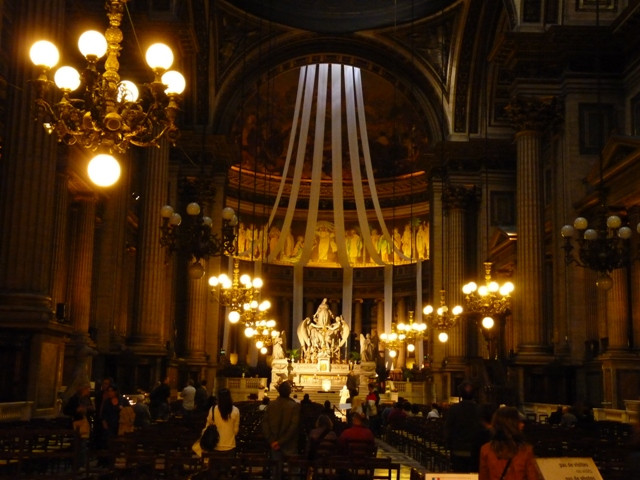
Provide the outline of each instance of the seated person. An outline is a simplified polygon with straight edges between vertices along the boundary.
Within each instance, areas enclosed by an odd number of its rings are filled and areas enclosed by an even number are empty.
[[[356,454],[353,450],[353,444],[358,443],[358,451],[367,451],[373,454],[376,447],[374,433],[364,423],[365,421],[365,417],[363,413],[353,412],[351,416],[351,426],[344,430],[338,439],[338,446],[342,452],[346,452],[348,454]]]
[[[320,457],[330,456],[336,453],[337,441],[337,436],[333,429],[333,423],[330,417],[324,414],[320,414],[315,423],[315,427],[310,431],[307,439],[306,452],[306,456],[310,461]]]

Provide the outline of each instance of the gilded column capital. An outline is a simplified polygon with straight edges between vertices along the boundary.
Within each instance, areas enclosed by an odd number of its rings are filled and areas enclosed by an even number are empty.
[[[533,97],[518,96],[511,99],[505,110],[514,128],[519,132],[530,130],[539,132],[545,130],[548,126],[563,121],[563,115],[561,109],[562,105],[557,96]]]
[[[443,206],[445,210],[457,209],[464,210],[477,198],[477,189],[475,186],[453,185],[444,185],[442,196]]]

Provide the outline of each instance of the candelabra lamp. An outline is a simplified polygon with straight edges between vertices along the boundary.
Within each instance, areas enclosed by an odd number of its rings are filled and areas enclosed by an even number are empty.
[[[440,290],[441,298],[439,307],[435,310],[430,304],[424,307],[423,312],[431,326],[435,330],[439,332],[438,337],[441,343],[446,343],[449,337],[448,332],[455,324],[462,313],[463,309],[461,306],[457,305],[450,309],[446,304],[446,291],[444,290]]]
[[[259,303],[255,300],[250,304],[245,304],[243,313],[241,315],[241,321],[245,324],[245,328],[244,332],[246,337],[254,341],[256,347],[262,354],[266,354],[269,346],[273,345],[273,339],[279,335],[279,331],[275,330],[276,324],[275,320],[271,319],[267,319],[267,312],[271,305],[267,299]]]
[[[424,334],[428,326],[423,322],[414,322],[414,311],[408,311],[409,317],[408,323],[401,322],[397,324],[397,330],[405,335],[405,339],[406,347],[409,352],[415,351],[415,344]]]
[[[578,217],[574,220],[573,225],[564,225],[561,230],[561,234],[565,241],[563,248],[565,252],[565,261],[567,265],[572,264],[595,271],[598,275],[596,283],[597,287],[604,290],[610,289],[613,282],[609,274],[614,270],[628,266],[631,261],[631,254],[630,239],[633,233],[629,226],[623,225],[623,221],[619,214],[610,214],[610,209],[602,202],[596,209],[591,223],[584,217]],[[636,228],[640,233],[640,224]],[[577,245],[577,252],[573,245]]]
[[[494,317],[506,313],[510,307],[510,296],[514,289],[513,282],[506,282],[501,285],[491,278],[492,262],[484,262],[485,276],[485,284],[479,286],[474,282],[470,282],[461,287],[465,297],[465,311],[469,313],[477,313],[484,317]]]
[[[186,209],[187,219],[183,222],[182,216],[169,205],[162,206],[160,213],[162,220],[160,242],[161,246],[166,248],[167,256],[178,250],[183,251],[193,259],[193,263],[189,267],[189,276],[195,279],[202,278],[205,270],[200,260],[213,256],[230,255],[235,251],[236,228],[238,221],[233,208],[227,207],[222,210],[222,231],[220,236],[212,232],[212,219],[202,213],[199,203],[193,202],[188,204]]]
[[[252,310],[260,308],[260,292],[263,285],[262,279],[258,277],[252,278],[247,274],[240,275],[240,267],[238,259],[234,257],[234,262],[232,278],[225,274],[221,274],[217,276],[211,276],[208,281],[213,294],[218,294],[220,304],[229,308],[228,320],[234,325],[243,320],[243,313],[246,312],[244,319],[247,319],[249,314]]]
[[[62,66],[55,71],[52,82],[49,77],[52,70],[58,63],[60,56],[57,46],[46,40],[40,40],[31,47],[30,58],[39,70],[38,76],[33,82],[36,92],[35,104],[38,118],[49,133],[56,133],[59,141],[68,145],[77,145],[99,153],[89,164],[89,177],[98,185],[107,186],[116,182],[120,173],[120,167],[112,154],[126,152],[130,145],[142,147],[158,147],[161,138],[166,138],[173,144],[179,136],[179,130],[175,123],[179,107],[179,97],[186,87],[185,79],[179,72],[169,69],[173,62],[173,53],[167,45],[159,43],[150,46],[146,53],[146,61],[153,74],[153,81],[142,85],[145,95],[139,95],[140,90],[133,81],[119,79],[119,59],[123,35],[120,27],[127,0],[108,0],[105,5],[109,25],[104,35],[94,30],[87,31],[80,36],[78,46],[87,63],[81,73],[71,66]],[[104,71],[100,73],[98,66],[104,56]],[[48,103],[55,90],[57,102]]]
[[[380,335],[380,340],[383,344],[385,349],[387,349],[391,358],[396,358],[401,348],[403,348],[406,335],[404,331],[399,331],[394,321],[391,326],[391,332],[385,332]]]

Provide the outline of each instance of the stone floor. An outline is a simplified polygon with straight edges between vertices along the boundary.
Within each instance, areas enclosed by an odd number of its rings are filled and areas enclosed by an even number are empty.
[[[414,468],[424,474],[426,471],[424,467],[418,462],[380,439],[376,440],[378,448],[378,456],[391,458],[393,462],[401,465],[400,476],[400,480],[409,480],[411,469]]]

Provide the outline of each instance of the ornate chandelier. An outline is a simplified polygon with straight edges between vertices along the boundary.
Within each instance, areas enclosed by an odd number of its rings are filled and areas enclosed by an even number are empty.
[[[493,321],[493,317],[506,313],[510,306],[510,296],[514,289],[513,283],[508,281],[501,285],[491,278],[491,274],[492,262],[484,262],[485,276],[485,284],[479,286],[473,281],[466,284],[461,288],[465,296],[466,312],[480,314],[483,318],[483,324],[490,321],[484,319],[489,318]]]
[[[234,325],[241,321],[252,320],[251,312],[260,308],[261,303],[259,302],[261,289],[263,285],[262,279],[258,277],[252,278],[247,274],[240,275],[239,259],[234,258],[234,262],[232,278],[225,274],[221,274],[217,276],[211,276],[208,281],[212,293],[218,293],[220,304],[229,308],[228,320]],[[268,309],[271,305],[267,306],[263,305],[263,309]]]
[[[406,338],[406,333],[403,331],[399,331],[394,321],[391,326],[391,332],[385,332],[380,335],[380,340],[388,351],[391,358],[395,358],[398,354],[400,349],[404,347],[404,342]]]
[[[435,311],[431,304],[424,307],[423,312],[431,326],[435,330],[439,331],[438,338],[442,343],[448,342],[448,330],[454,326],[457,320],[463,311],[462,307],[458,305],[455,306],[450,310],[446,303],[446,292],[443,288],[440,292],[441,296],[440,305]]]
[[[189,266],[189,274],[191,278],[198,279],[204,275],[205,270],[200,260],[212,256],[232,254],[235,248],[236,233],[235,228],[238,223],[238,219],[233,209],[229,207],[223,208],[222,213],[223,226],[220,237],[212,231],[212,219],[202,213],[200,205],[196,202],[191,202],[186,207],[187,221],[183,223],[183,217],[169,205],[164,205],[160,212],[162,219],[160,242],[161,246],[167,249],[168,256],[177,250],[184,251],[193,259],[193,263]]]
[[[596,283],[597,287],[603,290],[609,290],[613,283],[610,274],[613,270],[628,266],[631,261],[631,254],[630,239],[633,233],[629,226],[623,225],[622,212],[612,212],[611,208],[606,206],[604,199],[595,210],[591,223],[584,217],[580,216],[575,219],[572,225],[564,225],[561,229],[561,234],[565,241],[563,248],[565,252],[565,261],[567,265],[573,263],[580,267],[591,269],[599,274]],[[578,251],[574,252],[574,243],[577,244]],[[636,228],[640,234],[640,224]]]
[[[241,315],[241,320],[245,325],[244,333],[246,337],[254,341],[256,348],[263,354],[267,353],[267,347],[271,346],[274,338],[278,336],[279,332],[275,329],[276,325],[276,321],[272,319],[267,319],[267,312],[271,305],[268,300],[259,303],[255,301],[250,304],[246,304]]]
[[[423,322],[414,322],[414,314],[413,310],[408,312],[409,319],[408,323],[401,322],[397,324],[397,330],[405,336],[404,341],[409,352],[415,351],[415,344],[424,334],[428,326]]]
[[[96,31],[87,31],[80,36],[78,46],[87,63],[81,74],[71,66],[61,66],[53,75],[54,83],[49,78],[49,73],[57,64],[60,57],[57,47],[44,39],[31,46],[30,57],[40,72],[34,83],[36,90],[36,106],[39,118],[48,132],[57,134],[59,141],[68,145],[76,145],[101,153],[89,163],[89,174],[92,181],[101,186],[109,186],[119,179],[120,168],[112,153],[125,153],[130,145],[142,147],[159,146],[159,140],[165,136],[173,145],[179,136],[179,130],[175,124],[176,115],[179,110],[178,99],[185,87],[185,80],[181,73],[169,69],[173,62],[173,54],[169,46],[159,43],[150,46],[146,53],[146,60],[154,75],[153,82],[143,85],[148,94],[139,98],[139,89],[133,82],[120,79],[118,71],[122,37],[120,27],[127,0],[108,0],[105,5],[109,26],[104,35]],[[54,85],[62,95],[57,102],[50,104],[48,100]],[[103,73],[98,72],[98,63],[106,54]]]

